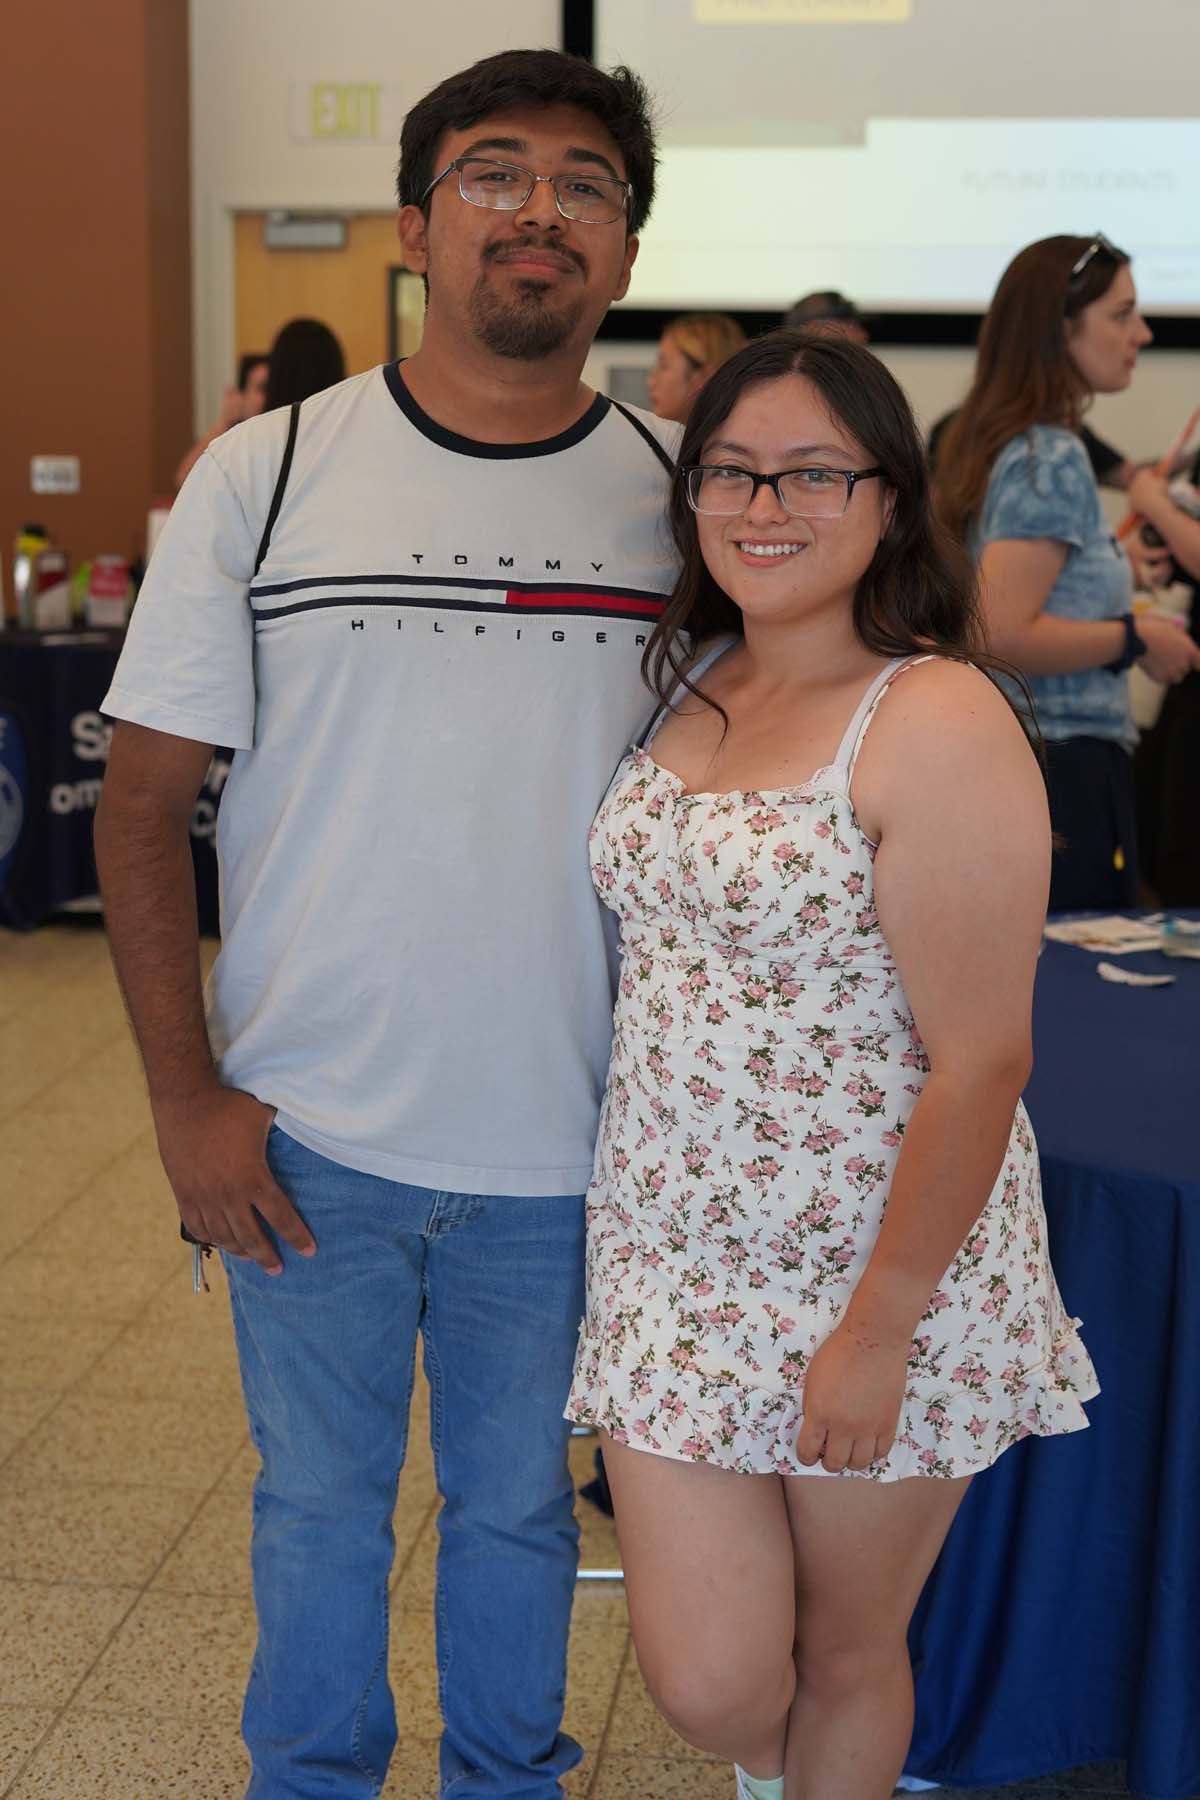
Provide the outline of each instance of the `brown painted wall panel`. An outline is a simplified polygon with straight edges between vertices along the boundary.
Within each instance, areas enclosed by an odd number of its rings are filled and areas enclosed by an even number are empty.
[[[147,0],[147,115],[149,263],[149,316],[151,363],[150,476],[154,492],[169,495],[173,490],[173,475],[181,456],[192,440],[192,381],[189,72],[187,0]]]
[[[40,519],[76,562],[106,549],[132,555],[142,547],[147,505],[169,476],[165,438],[188,437],[190,308],[187,303],[187,0],[108,0],[96,9],[72,0],[32,0],[9,11],[6,36],[17,49],[5,87],[4,132],[9,152],[0,159],[5,237],[0,297],[4,421],[0,434],[0,548],[8,588],[12,537],[24,518]],[[36,453],[75,454],[82,460],[82,490],[78,496],[33,496],[29,460]]]

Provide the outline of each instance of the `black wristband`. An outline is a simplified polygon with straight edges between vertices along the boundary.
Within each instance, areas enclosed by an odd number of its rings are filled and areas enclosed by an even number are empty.
[[[1101,667],[1114,674],[1124,674],[1137,660],[1147,652],[1147,645],[1137,631],[1134,614],[1130,612],[1119,616],[1119,622],[1123,625],[1125,633],[1125,643],[1121,657]]]

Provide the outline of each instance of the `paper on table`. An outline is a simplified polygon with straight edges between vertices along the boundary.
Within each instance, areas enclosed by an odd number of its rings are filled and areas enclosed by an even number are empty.
[[[1119,914],[1051,922],[1044,927],[1044,935],[1048,940],[1116,955],[1161,949],[1163,915],[1158,913],[1138,918]]]
[[[1159,987],[1173,984],[1176,979],[1174,975],[1148,975],[1135,972],[1102,960],[1097,966],[1097,972],[1101,978],[1107,981],[1141,988],[1150,987]]]
[[[1166,921],[1163,930],[1162,947],[1167,956],[1200,959],[1200,920],[1192,920],[1180,917],[1172,917]]]

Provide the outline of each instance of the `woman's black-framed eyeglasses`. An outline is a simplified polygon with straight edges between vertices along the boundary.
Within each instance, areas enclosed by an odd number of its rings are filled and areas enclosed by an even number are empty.
[[[789,515],[797,517],[840,517],[846,510],[857,482],[886,475],[882,465],[860,470],[805,467],[772,472],[753,472],[735,465],[687,465],[680,470],[688,502],[694,512],[732,517],[749,509],[762,486],[770,486],[778,503]]]

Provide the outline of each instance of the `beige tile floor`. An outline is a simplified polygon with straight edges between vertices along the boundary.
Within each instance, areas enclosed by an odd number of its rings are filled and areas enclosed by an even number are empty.
[[[0,1794],[11,1800],[241,1800],[246,1772],[236,1723],[254,1632],[246,1562],[250,1490],[255,1466],[242,1415],[228,1313],[219,1275],[209,1296],[193,1297],[171,1198],[157,1162],[144,1092],[98,925],[80,920],[21,937],[0,930]],[[567,1784],[572,1800],[730,1800],[729,1770],[696,1756],[661,1723],[647,1699],[631,1654],[623,1589],[589,1582],[579,1589],[572,1639],[566,1725],[586,1745],[586,1759]],[[436,1792],[437,1703],[431,1611],[437,1501],[428,1446],[426,1395],[417,1390],[411,1452],[396,1512],[392,1668],[402,1739],[385,1792],[389,1800],[431,1800]],[[585,1566],[613,1566],[617,1552],[611,1524],[581,1502]],[[580,1439],[573,1448],[579,1480],[590,1477],[592,1445]]]

